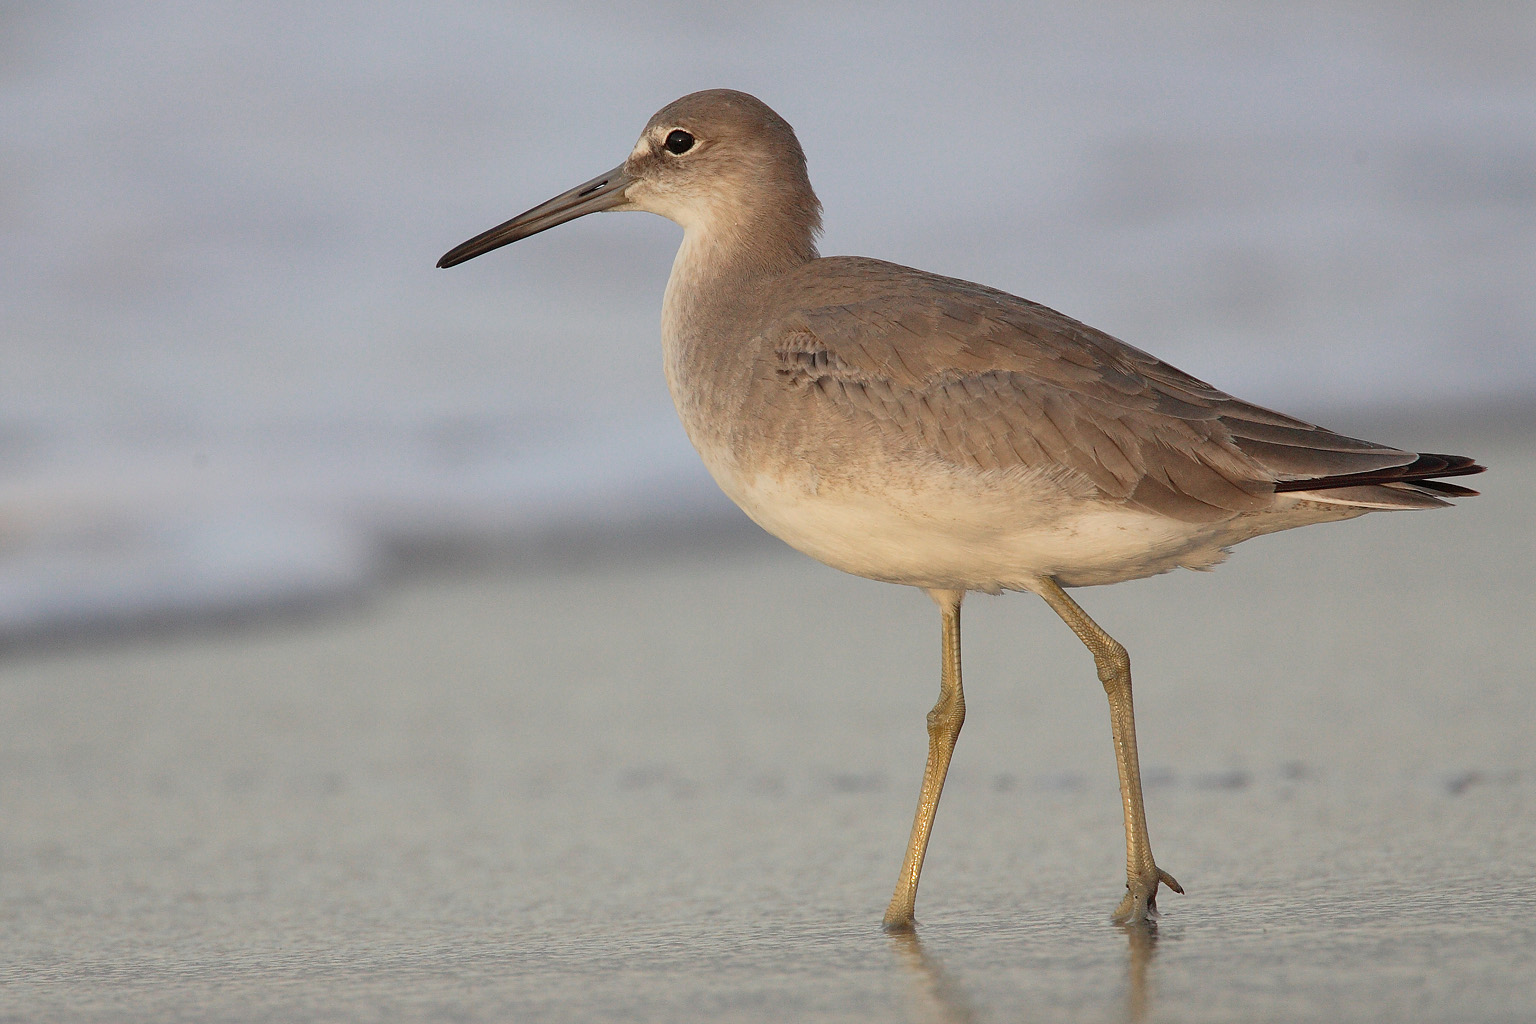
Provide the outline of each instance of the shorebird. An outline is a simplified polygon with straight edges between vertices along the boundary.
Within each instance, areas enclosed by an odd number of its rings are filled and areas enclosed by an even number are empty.
[[[790,125],[756,97],[727,89],[688,94],[656,112],[621,165],[451,249],[437,264],[445,269],[590,212],[634,210],[660,214],[685,229],[662,302],[662,344],[668,388],[688,436],[721,489],[763,528],[811,557],[854,575],[924,589],[941,610],[940,698],[928,715],[929,751],[911,836],[884,923],[889,930],[912,929],[919,876],[947,770],[965,715],[960,662],[960,607],[967,592],[1031,591],[1043,598],[1090,651],[1107,695],[1125,820],[1128,881],[1112,919],[1138,923],[1155,914],[1159,886],[1184,891],[1153,857],[1143,804],[1127,652],[1084,612],[1064,588],[1108,584],[1220,562],[1231,545],[1266,533],[1388,509],[1426,509],[1476,492],[1441,479],[1483,471],[1469,457],[1414,453],[1350,437],[1238,400],[1132,346],[1039,304],[987,287],[868,258],[819,256],[820,205],[809,181],[805,155]]]

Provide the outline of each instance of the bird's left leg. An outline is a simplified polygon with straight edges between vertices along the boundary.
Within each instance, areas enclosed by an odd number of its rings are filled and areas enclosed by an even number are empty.
[[[1102,630],[1053,579],[1042,579],[1034,589],[1053,608],[1091,652],[1110,704],[1112,731],[1124,811],[1127,846],[1127,892],[1111,917],[1116,922],[1144,921],[1155,914],[1157,889],[1161,883],[1182,894],[1180,883],[1157,866],[1153,858],[1144,807],[1135,732],[1129,659],[1124,647]]]

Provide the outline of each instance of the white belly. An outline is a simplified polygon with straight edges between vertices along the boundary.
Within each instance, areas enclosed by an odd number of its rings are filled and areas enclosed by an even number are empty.
[[[739,474],[731,467],[707,456],[705,461],[724,491],[759,525],[802,552],[836,568],[868,578],[929,588],[973,590],[1033,589],[1034,582],[1049,575],[1067,586],[1107,583],[1165,572],[1178,566],[1205,567],[1221,560],[1224,524],[1191,524],[1069,494],[1061,485],[1045,479],[982,474],[928,475],[912,480],[820,481],[811,474]]]

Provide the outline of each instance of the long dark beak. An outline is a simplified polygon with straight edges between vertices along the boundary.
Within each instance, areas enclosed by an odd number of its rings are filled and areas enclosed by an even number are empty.
[[[508,244],[587,214],[611,209],[624,203],[626,188],[635,180],[621,165],[539,205],[453,248],[438,261],[437,268],[449,268]]]

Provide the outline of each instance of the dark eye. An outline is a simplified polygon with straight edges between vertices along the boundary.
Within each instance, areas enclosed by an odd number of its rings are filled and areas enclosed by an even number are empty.
[[[688,132],[680,129],[674,129],[667,136],[664,143],[665,149],[674,154],[683,154],[693,147],[695,140],[694,136]]]

